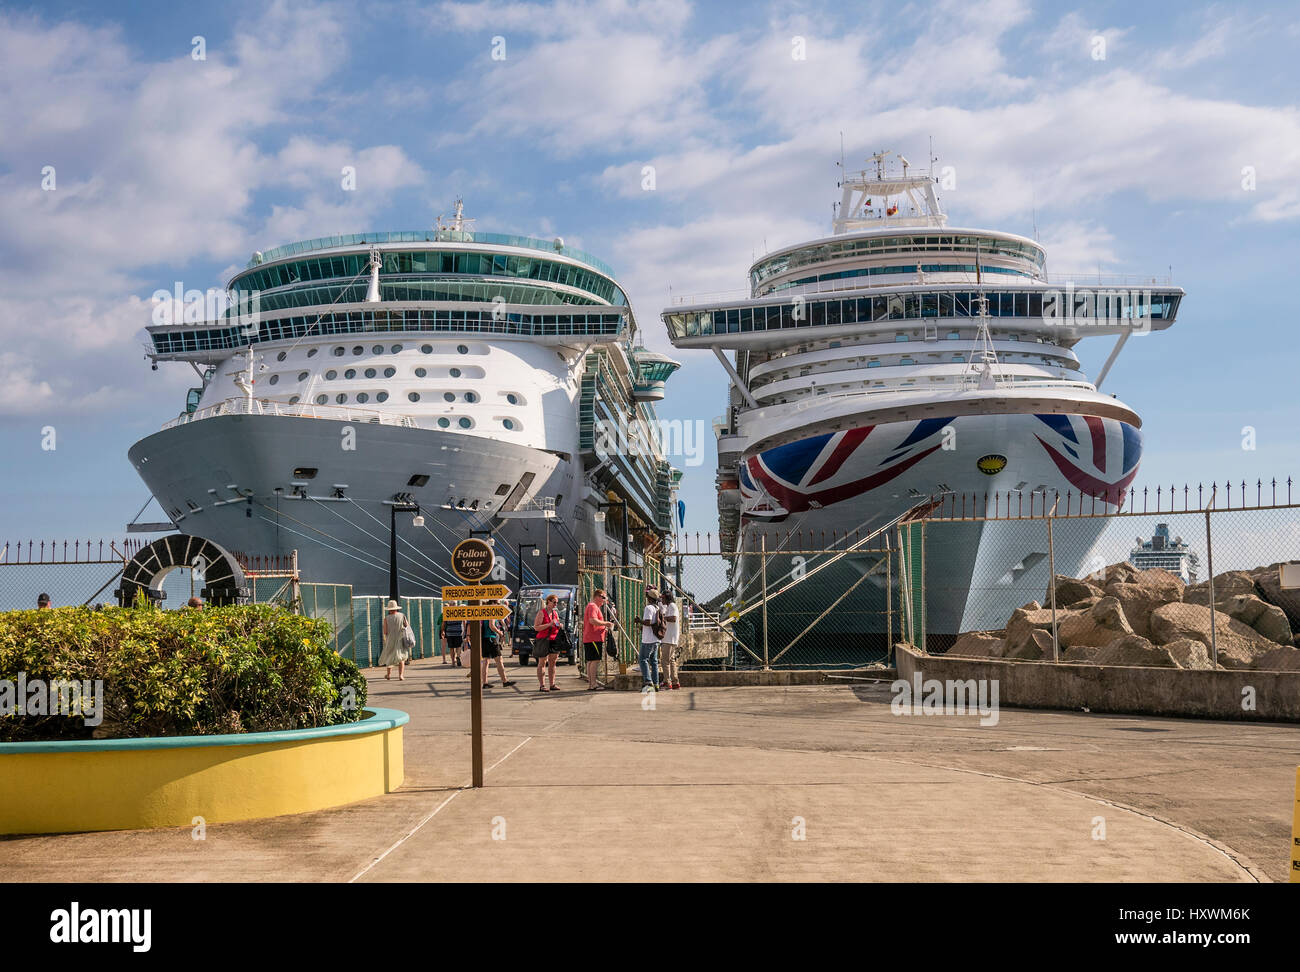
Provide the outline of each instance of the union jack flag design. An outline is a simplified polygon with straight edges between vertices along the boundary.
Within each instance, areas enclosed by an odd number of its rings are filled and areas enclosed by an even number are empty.
[[[738,480],[746,516],[777,520],[789,514],[825,507],[862,494],[889,482],[939,448],[941,443],[927,444],[949,421],[945,419],[921,420],[897,445],[883,446],[887,451],[875,470],[868,475],[847,480],[844,470],[845,464],[878,427],[869,426],[816,436],[773,448],[749,457],[740,464]]]
[[[1042,423],[1035,437],[1062,474],[1081,494],[1095,497],[1122,507],[1125,491],[1135,478],[1142,451],[1142,436],[1138,428],[1118,420],[1086,415],[1039,414],[1035,417]]]

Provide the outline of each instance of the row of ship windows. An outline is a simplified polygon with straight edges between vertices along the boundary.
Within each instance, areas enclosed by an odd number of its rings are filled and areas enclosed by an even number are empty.
[[[336,357],[344,357],[347,353],[347,348],[343,346],[337,346],[332,349],[331,354]],[[376,344],[370,348],[373,355],[382,355],[386,351],[382,344]],[[361,356],[365,351],[364,345],[356,345],[351,348],[352,356]],[[400,344],[390,345],[389,354],[399,354],[404,350],[404,346]],[[470,353],[470,349],[467,345],[461,344],[456,347],[457,354],[466,355]],[[435,350],[433,345],[423,344],[419,350],[424,354],[432,354]],[[319,348],[310,348],[307,352],[308,359],[318,354]],[[288,352],[282,351],[277,354],[277,362],[286,360]]]
[[[427,282],[380,284],[380,298],[384,301],[468,301],[491,302],[499,298],[510,304],[592,305],[607,303],[594,296],[583,296],[552,290],[545,286],[504,285],[496,282],[479,283],[467,282]],[[360,282],[348,285],[304,286],[277,293],[257,293],[258,310],[263,312],[337,303],[359,303],[365,301],[368,291],[368,283]]]
[[[559,283],[587,291],[617,304],[625,303],[625,296],[610,280],[600,275],[563,262],[532,257],[464,251],[389,251],[382,253],[382,274],[432,273],[506,277]],[[370,255],[363,253],[298,260],[263,268],[240,276],[231,283],[246,291],[263,291],[307,281],[355,277],[366,269]]]
[[[1027,362],[1038,362],[1053,367],[1066,366],[1060,361],[1054,361],[1044,356],[1035,356],[1028,354],[1000,354],[1000,360],[1007,362],[1017,359]],[[872,359],[866,362],[865,367],[873,368],[891,365],[915,365],[919,362],[911,356],[902,356],[895,362],[890,361],[884,362],[877,359]],[[759,386],[767,381],[791,379],[789,372],[774,377],[762,376],[755,380],[752,387]],[[967,362],[970,356],[964,354],[952,354],[950,361],[955,362]],[[839,370],[848,370],[842,367],[830,367],[823,369],[816,369],[824,373],[832,373]],[[799,377],[807,376],[815,372],[812,368],[803,368],[799,373]],[[930,358],[940,359],[941,355],[931,353]]]
[[[1041,267],[1046,259],[1041,248],[1035,245],[984,237],[941,235],[918,237],[875,237],[824,244],[799,250],[773,258],[756,266],[751,274],[754,284],[791,269],[853,256],[931,251],[982,253],[984,257],[999,256],[1030,260]]]
[[[480,398],[479,394],[473,391],[463,392],[462,398],[464,402],[472,404],[479,402]],[[512,392],[505,395],[507,403],[514,406],[523,404],[522,396]],[[307,382],[310,376],[309,372],[304,371],[298,374],[296,381],[300,384]],[[455,402],[456,394],[447,390],[442,397],[447,402]],[[279,384],[281,376],[277,374],[270,377],[267,384],[274,386]],[[337,372],[329,371],[324,376],[325,380],[333,380],[337,379]],[[356,374],[354,370],[350,369],[343,376],[348,379],[355,378]],[[371,378],[376,377],[373,369],[366,369],[365,378]],[[384,377],[393,377],[394,368],[385,369]],[[424,369],[415,369],[416,377],[425,377]],[[380,401],[386,400],[387,392],[380,392]],[[417,397],[410,399],[414,401],[419,400],[419,393],[411,392]]]
[[[980,292],[943,292],[898,294],[846,299],[821,299],[711,311],[666,314],[664,318],[674,338],[706,335],[938,317],[981,317]],[[1179,302],[1179,296],[1135,291],[1109,294],[1075,293],[1067,303],[1065,294],[1053,291],[986,293],[988,317],[1022,317],[1065,322],[1069,318],[1106,320],[1173,319]]]
[[[920,379],[913,377],[889,381],[851,382],[822,386],[791,392],[771,401],[775,404],[785,404],[806,397],[828,395],[832,387],[853,390],[864,388],[894,388],[915,386]],[[943,376],[928,376],[928,382],[934,384],[948,384],[961,383],[967,376],[963,374],[952,374]],[[1045,380],[1043,375],[1007,375],[1001,380],[1012,383],[1027,382],[1040,382]],[[772,393],[761,393],[756,393],[756,397],[762,400]]]
[[[522,424],[516,419],[501,417],[496,420],[501,422],[503,428],[509,431],[521,430]],[[456,420],[458,428],[469,429],[475,427],[475,421],[471,417],[463,416]],[[355,403],[366,404],[371,400],[369,394],[362,392],[355,395]],[[452,420],[446,417],[438,417],[437,422],[438,428],[451,428]],[[317,405],[329,405],[330,397],[325,394],[318,394],[314,400]],[[339,394],[334,397],[334,404],[343,405],[349,404],[349,395]],[[387,401],[389,397],[386,392],[379,392],[374,399],[381,403]],[[419,393],[412,392],[406,397],[413,402],[421,401]],[[288,404],[298,404],[301,400],[300,396],[294,395],[288,399]]]
[[[527,314],[509,313],[502,318],[489,310],[428,310],[411,309],[326,313],[309,317],[280,318],[259,321],[255,335],[245,325],[216,328],[199,328],[189,325],[152,333],[155,350],[160,354],[245,349],[249,344],[330,335],[366,332],[425,332],[429,331],[528,336],[594,336],[617,335],[626,327],[622,313]]]

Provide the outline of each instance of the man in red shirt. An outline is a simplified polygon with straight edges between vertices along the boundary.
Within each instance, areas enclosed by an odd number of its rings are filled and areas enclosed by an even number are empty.
[[[596,677],[597,666],[601,660],[606,631],[614,626],[612,622],[604,620],[603,609],[607,601],[607,593],[602,589],[597,589],[584,611],[582,637],[589,691],[603,689],[604,685],[597,684]]]

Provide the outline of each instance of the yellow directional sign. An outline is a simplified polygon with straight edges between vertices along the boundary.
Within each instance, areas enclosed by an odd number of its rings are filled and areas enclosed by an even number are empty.
[[[509,606],[498,604],[488,604],[473,606],[451,606],[444,608],[443,615],[445,621],[461,621],[504,620],[511,614]]]
[[[442,587],[441,591],[443,600],[457,600],[496,599],[505,598],[510,595],[510,591],[505,585],[499,584],[491,585],[453,586]]]

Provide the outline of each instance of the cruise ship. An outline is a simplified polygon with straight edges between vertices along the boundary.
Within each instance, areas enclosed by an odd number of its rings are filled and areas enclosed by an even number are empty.
[[[579,548],[608,549],[634,562],[669,531],[678,477],[657,446],[654,407],[678,363],[641,346],[635,314],[609,266],[562,241],[474,232],[458,199],[454,217],[427,231],[362,233],[297,242],[259,253],[227,283],[228,309],[200,323],[163,323],[148,327],[153,362],[187,362],[201,378],[179,415],[129,449],[129,458],[177,531],[210,539],[230,551],[278,556],[297,549],[302,580],[350,584],[357,595],[389,592],[391,530],[396,530],[401,594],[426,596],[455,581],[448,568],[449,548],[471,534],[494,538],[500,580],[520,583],[573,582]],[[632,440],[638,448],[609,448]]]
[[[1159,568],[1167,570],[1176,575],[1186,584],[1191,585],[1198,583],[1199,557],[1180,536],[1171,537],[1168,523],[1157,523],[1152,537],[1147,541],[1138,536],[1128,558],[1130,564],[1140,570]]]
[[[1137,472],[1142,450],[1141,419],[1134,410],[1100,387],[1128,339],[1172,326],[1184,291],[1154,278],[1109,279],[1049,276],[1045,249],[1032,239],[1006,232],[948,227],[932,172],[914,170],[904,157],[881,151],[858,173],[842,172],[831,235],[769,252],[749,267],[749,288],[729,299],[678,298],[661,315],[675,348],[712,350],[730,378],[726,413],[716,421],[720,531],[725,549],[784,551],[874,529],[915,507],[958,496],[1018,495],[1040,512],[1058,496],[1089,496],[1097,512],[1116,509]],[[927,538],[926,571],[929,631],[938,635],[1004,624],[1004,599],[971,592],[972,584],[1044,590],[1047,582],[1047,537],[995,523],[974,522],[932,531]],[[1097,538],[1081,520],[1056,544],[1057,572],[1069,573],[1085,563]],[[1095,380],[1083,374],[1073,348],[1082,338],[1110,335],[1115,345]],[[840,593],[868,570],[868,558],[849,557],[819,575],[818,590]],[[742,603],[757,595],[752,558],[736,558],[732,594]],[[769,569],[769,585],[780,582],[807,561],[790,559]],[[885,619],[881,609],[837,612],[841,625],[850,617]]]

